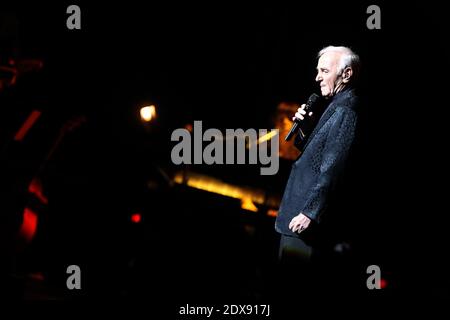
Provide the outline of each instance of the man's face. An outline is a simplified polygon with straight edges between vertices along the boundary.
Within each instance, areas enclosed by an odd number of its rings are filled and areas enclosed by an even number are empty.
[[[321,92],[323,97],[331,97],[335,94],[343,89],[344,85],[342,82],[342,76],[337,74],[337,71],[340,59],[341,53],[337,52],[330,51],[325,53],[319,58],[317,66],[317,75],[315,80],[320,83]]]

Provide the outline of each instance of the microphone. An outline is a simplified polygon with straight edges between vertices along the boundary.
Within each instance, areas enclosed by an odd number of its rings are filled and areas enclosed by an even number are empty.
[[[306,102],[304,110],[307,111],[318,101],[320,97],[317,94],[313,93],[308,99],[307,104]],[[289,141],[297,130],[298,129],[300,120],[295,120],[288,134],[286,135],[285,140],[285,141]],[[305,136],[302,131],[300,127],[299,129],[301,134],[302,134],[302,139]]]

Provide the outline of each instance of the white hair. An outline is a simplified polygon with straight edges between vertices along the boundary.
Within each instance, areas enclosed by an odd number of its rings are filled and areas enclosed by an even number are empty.
[[[342,53],[338,67],[337,72],[338,75],[341,75],[345,68],[350,67],[353,71],[353,79],[356,79],[358,77],[360,70],[360,60],[359,56],[350,49],[350,48],[342,46],[327,46],[321,50],[318,54],[318,59],[324,54],[328,52],[337,52]]]

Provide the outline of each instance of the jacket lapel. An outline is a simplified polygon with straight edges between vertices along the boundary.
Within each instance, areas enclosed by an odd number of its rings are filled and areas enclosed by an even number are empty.
[[[347,97],[347,96],[352,94],[352,90],[347,90],[343,92],[340,95],[335,97],[321,117],[318,123],[308,138],[307,142],[306,143],[302,149],[302,153],[314,137],[321,128],[324,125],[334,112],[336,108],[339,104],[342,99]]]
[[[318,123],[308,138],[307,142],[306,143],[302,149],[303,152],[316,134],[331,116],[334,112],[336,108],[337,104],[335,103],[331,103],[328,107],[324,114],[321,117]]]

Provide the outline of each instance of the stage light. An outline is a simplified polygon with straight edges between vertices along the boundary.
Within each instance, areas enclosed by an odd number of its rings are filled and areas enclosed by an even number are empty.
[[[23,214],[23,220],[19,233],[24,240],[28,243],[33,239],[35,235],[37,230],[38,220],[38,216],[34,211],[29,208],[25,208]]]
[[[264,135],[257,140],[256,144],[261,144],[261,143],[272,139],[272,137],[276,135],[279,132],[275,131],[272,131]],[[251,142],[250,140],[247,146],[247,149],[250,149],[252,147]]]
[[[271,217],[277,217],[278,213],[278,210],[273,209],[269,209],[267,212],[267,215]]]
[[[140,213],[135,213],[131,215],[131,221],[134,223],[140,223],[142,218]]]
[[[156,117],[156,107],[153,105],[149,105],[151,106],[146,106],[140,109],[140,112],[141,120],[145,122],[149,122],[155,119]]]
[[[252,197],[243,197],[241,200],[241,207],[242,209],[254,212],[258,212],[258,209],[253,202],[251,198]]]
[[[42,185],[39,179],[33,179],[30,184],[28,188],[28,192],[38,198],[41,203],[45,205],[49,204],[48,203],[48,198],[44,195]]]
[[[41,111],[37,110],[33,110],[17,132],[14,137],[15,142],[16,141],[22,141],[28,132],[36,122],[38,120],[41,115]]]
[[[183,184],[193,188],[241,200],[242,208],[252,211],[258,211],[258,207],[255,205],[261,205],[278,209],[280,201],[279,197],[268,195],[262,189],[245,186],[233,185],[216,178],[192,172],[181,171],[174,174],[173,182],[177,184]],[[268,215],[274,214],[276,217],[277,211],[268,213]]]

